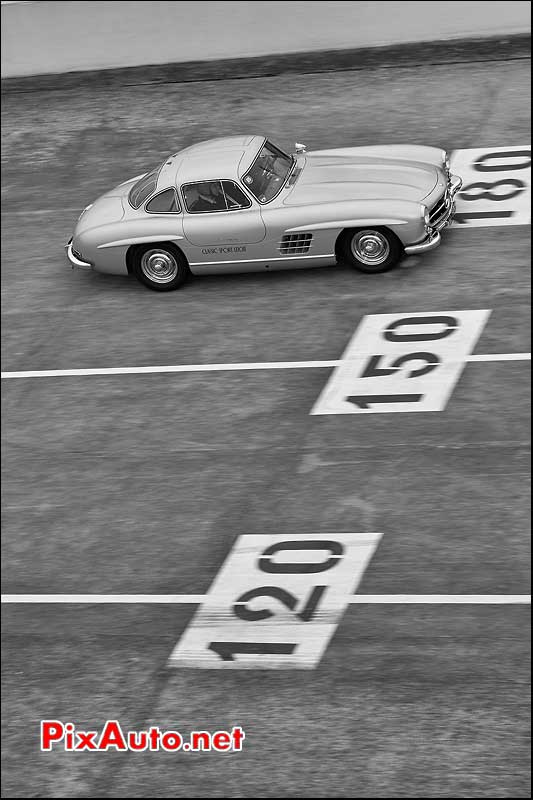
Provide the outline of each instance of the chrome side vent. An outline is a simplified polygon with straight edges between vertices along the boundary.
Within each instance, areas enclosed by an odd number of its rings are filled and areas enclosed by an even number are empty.
[[[280,253],[283,255],[295,255],[308,253],[311,246],[312,238],[312,233],[297,233],[295,234],[288,234],[283,236],[280,245]]]

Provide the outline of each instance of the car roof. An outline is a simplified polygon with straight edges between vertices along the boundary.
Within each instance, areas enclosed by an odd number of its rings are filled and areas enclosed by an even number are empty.
[[[238,181],[251,165],[265,140],[265,136],[249,135],[244,136],[220,137],[193,145],[169,157],[162,166],[159,173],[157,189],[160,190],[175,184],[216,179],[232,179]]]

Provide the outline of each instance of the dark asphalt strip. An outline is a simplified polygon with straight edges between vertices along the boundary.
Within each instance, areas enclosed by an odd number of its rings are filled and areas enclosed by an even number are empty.
[[[301,75],[389,68],[447,65],[528,59],[531,53],[531,34],[516,34],[507,36],[474,37],[363,48],[300,52],[278,55],[165,64],[144,65],[132,67],[8,78],[2,81],[2,93],[22,93],[49,90],[62,90],[77,88],[96,88],[229,80],[297,74]]]

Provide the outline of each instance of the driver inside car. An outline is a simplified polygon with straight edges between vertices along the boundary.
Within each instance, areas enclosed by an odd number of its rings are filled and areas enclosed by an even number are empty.
[[[187,188],[186,193],[188,210],[192,212],[198,212],[222,210],[226,209],[224,197],[219,184],[215,183],[201,183]]]

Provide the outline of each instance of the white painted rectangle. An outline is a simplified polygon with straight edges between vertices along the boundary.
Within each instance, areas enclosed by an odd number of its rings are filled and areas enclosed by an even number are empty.
[[[200,607],[170,656],[168,664],[175,667],[242,669],[273,668],[313,668],[320,660],[381,538],[381,533],[343,533],[339,534],[273,535],[243,535],[239,537]]]
[[[490,310],[463,310],[457,311],[372,315],[365,316],[348,345],[339,365],[333,372],[311,411],[311,415],[437,411],[444,409],[453,389],[463,370],[466,359],[474,348],[489,315]]]
[[[463,185],[456,198],[456,213],[452,222],[452,227],[526,225],[531,223],[531,145],[524,146],[475,148],[454,151],[451,155],[451,172],[463,178]]]

